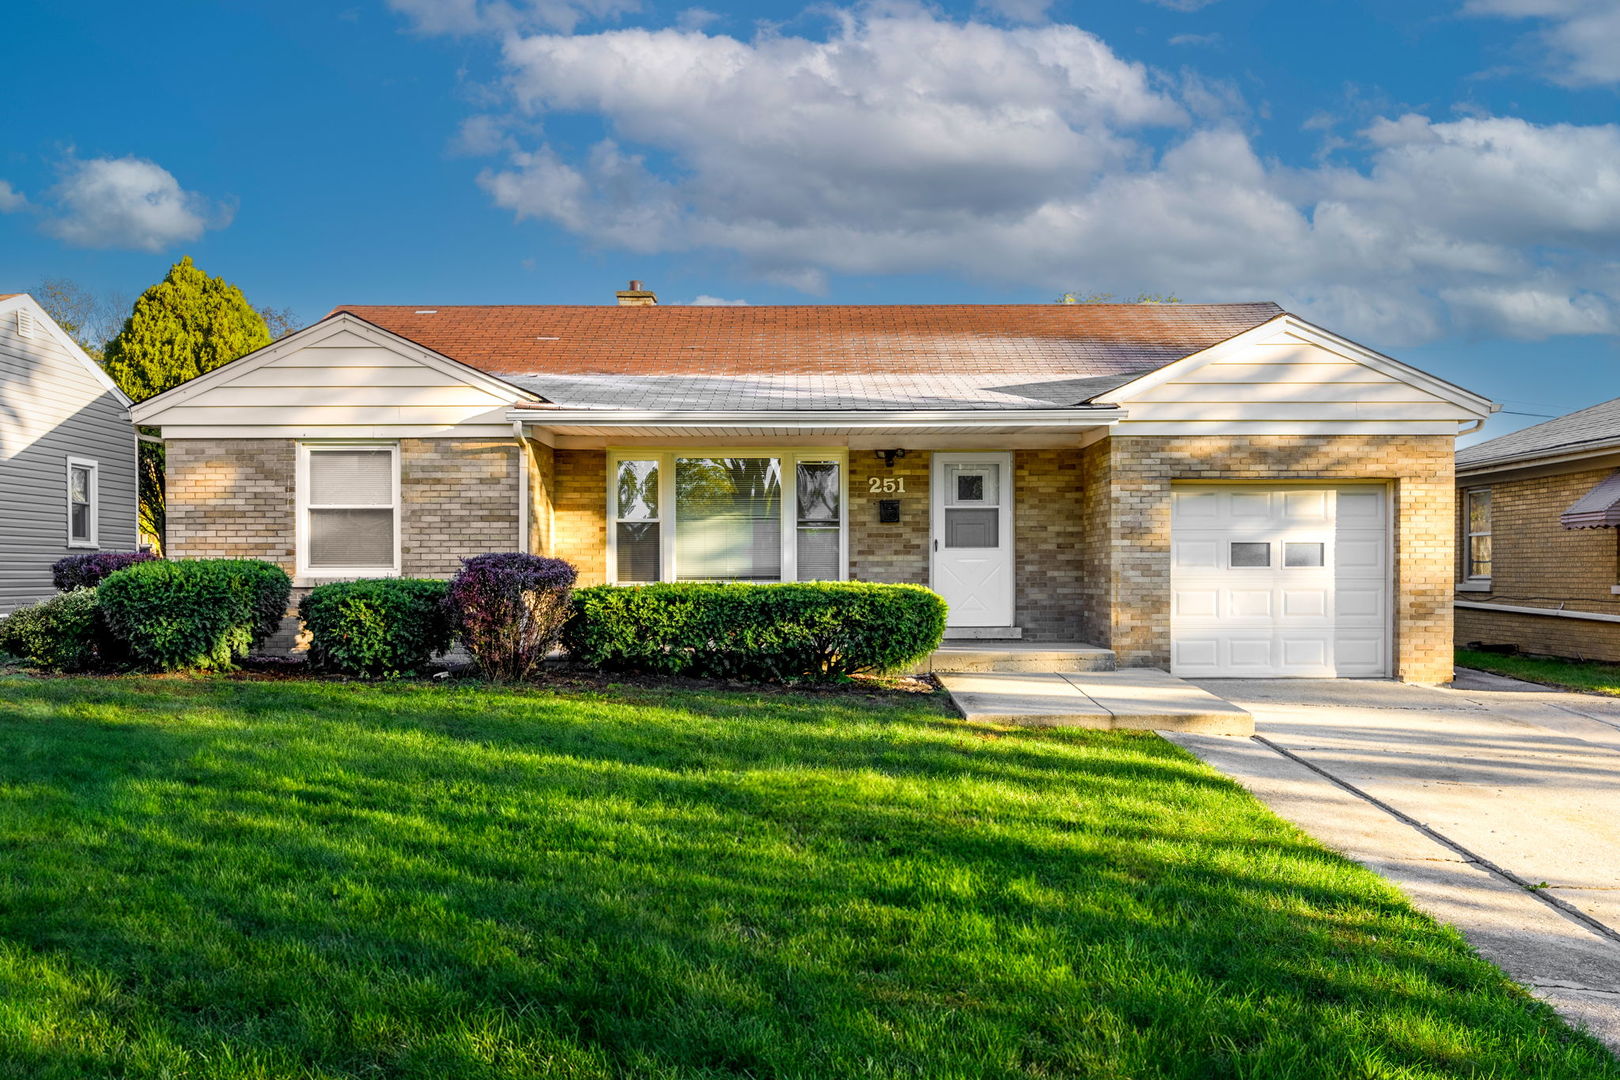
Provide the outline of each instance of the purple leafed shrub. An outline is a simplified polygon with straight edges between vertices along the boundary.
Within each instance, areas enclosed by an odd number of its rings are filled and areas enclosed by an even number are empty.
[[[503,682],[526,678],[557,644],[571,611],[571,594],[578,572],[567,561],[515,552],[487,554],[463,559],[463,568],[450,583],[447,603],[462,642],[486,676]]]
[[[156,559],[156,555],[147,552],[129,553],[98,552],[68,556],[55,562],[52,567],[54,587],[60,591],[67,591],[77,588],[95,588],[107,576],[132,565]]]

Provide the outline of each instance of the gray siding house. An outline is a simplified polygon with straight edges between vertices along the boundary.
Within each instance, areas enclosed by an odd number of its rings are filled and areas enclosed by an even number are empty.
[[[130,401],[28,294],[4,294],[0,296],[0,616],[52,594],[51,564],[68,554],[98,551],[135,551],[137,543],[137,443],[129,413]]]

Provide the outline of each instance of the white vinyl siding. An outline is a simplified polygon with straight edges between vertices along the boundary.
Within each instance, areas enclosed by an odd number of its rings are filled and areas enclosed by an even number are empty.
[[[337,444],[303,443],[299,445],[297,566],[300,577],[339,578],[398,575],[400,562],[400,492],[398,444]]]
[[[621,584],[681,580],[770,582],[843,579],[847,563],[846,460],[843,451],[762,449],[750,447],[667,451],[625,450],[608,455],[608,581]]]
[[[1124,405],[1130,415],[1115,431],[1115,435],[1282,434],[1455,434],[1459,422],[1479,418],[1481,412],[1450,401],[1418,379],[1407,378],[1386,361],[1380,366],[1351,347],[1332,347],[1334,342],[1305,328],[1279,330],[1268,338],[1231,343],[1210,349],[1207,357],[1166,368],[1165,377],[1135,389],[1127,387],[1105,399]]]
[[[96,463],[95,539],[101,551],[136,551],[137,479],[135,432],[125,402],[96,373],[93,363],[63,342],[41,314],[31,311],[34,332],[25,338],[17,333],[16,307],[31,302],[21,297],[0,303],[0,522],[0,615],[53,594],[51,565],[66,555],[89,549],[68,546],[67,459],[74,456]]]
[[[141,422],[162,426],[166,438],[211,437],[368,437],[497,436],[511,433],[504,412],[523,395],[517,389],[500,386],[495,379],[410,347],[376,330],[332,328],[323,334],[318,327],[306,332],[305,343],[280,342],[260,354],[235,362],[237,374],[170,398],[170,404]]]

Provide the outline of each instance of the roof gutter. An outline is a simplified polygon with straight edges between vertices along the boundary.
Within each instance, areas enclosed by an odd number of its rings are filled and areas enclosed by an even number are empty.
[[[1014,426],[1057,428],[1089,428],[1113,426],[1126,417],[1126,411],[1117,407],[1011,410],[977,409],[888,411],[866,410],[673,411],[546,408],[513,408],[506,413],[507,420],[547,427],[581,426],[598,427],[760,427],[897,429],[954,426],[968,429]]]

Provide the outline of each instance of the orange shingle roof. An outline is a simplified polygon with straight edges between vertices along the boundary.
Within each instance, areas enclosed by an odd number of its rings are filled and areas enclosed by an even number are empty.
[[[1009,374],[1129,375],[1154,369],[1264,323],[1283,312],[1275,303],[1232,304],[776,306],[724,307],[672,306],[340,306],[331,313],[347,312],[447,356],[496,375],[650,375]]]

